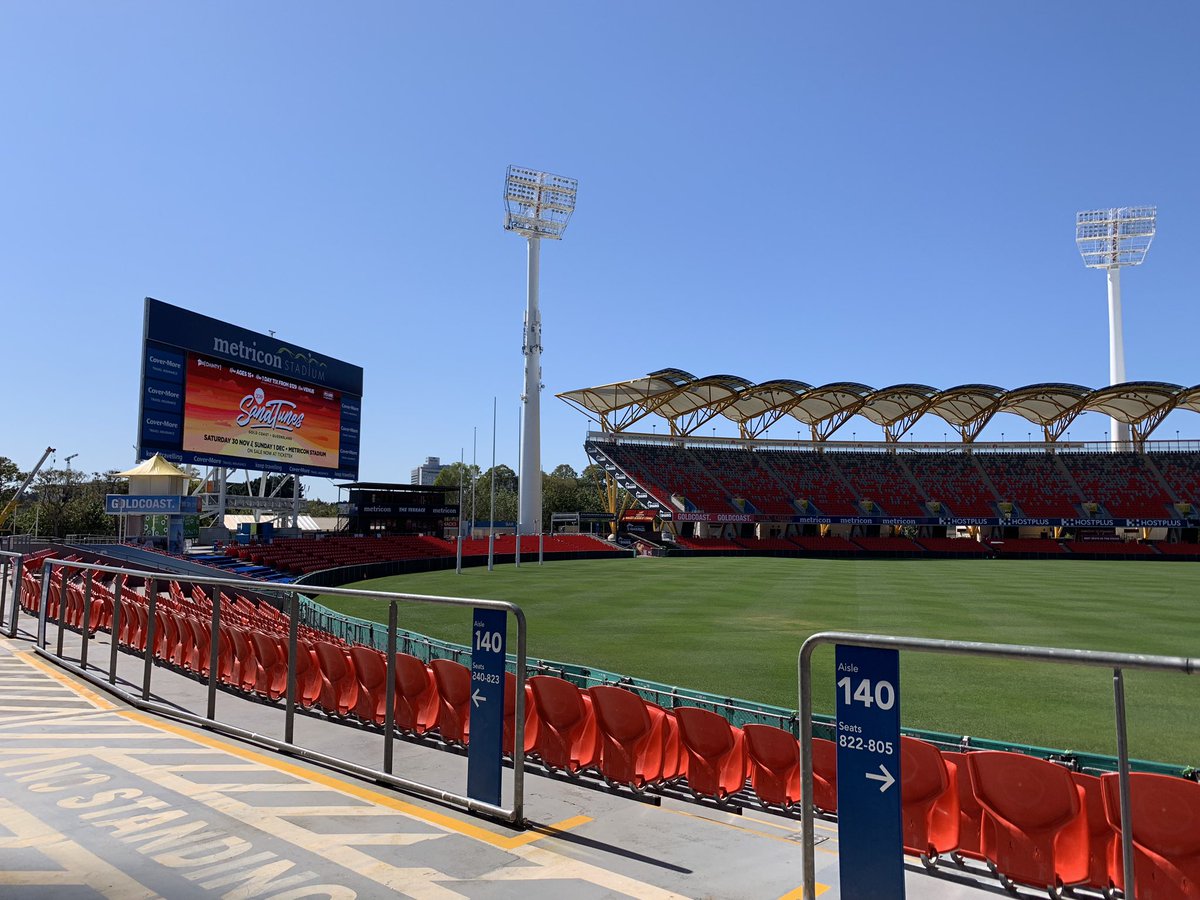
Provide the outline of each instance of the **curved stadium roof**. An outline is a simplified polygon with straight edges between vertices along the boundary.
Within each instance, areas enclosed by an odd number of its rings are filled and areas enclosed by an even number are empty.
[[[996,412],[1014,413],[1041,427],[1047,441],[1055,441],[1082,412],[1098,412],[1130,425],[1136,442],[1141,445],[1169,412],[1177,408],[1200,412],[1200,385],[1190,388],[1163,382],[1139,381],[1094,389],[1067,383],[1043,383],[1012,389],[982,384],[962,385],[944,390],[921,384],[902,384],[878,389],[859,383],[843,381],[815,387],[802,381],[783,379],[754,384],[733,374],[698,377],[680,369],[664,369],[636,379],[560,393],[558,397],[597,421],[606,432],[622,432],[652,413],[668,420],[673,435],[688,435],[718,414],[736,423],[743,438],[755,438],[787,414],[810,427],[813,440],[826,440],[853,415],[861,415],[883,428],[886,441],[897,442],[923,415],[934,414],[956,429],[966,443],[972,441]]]

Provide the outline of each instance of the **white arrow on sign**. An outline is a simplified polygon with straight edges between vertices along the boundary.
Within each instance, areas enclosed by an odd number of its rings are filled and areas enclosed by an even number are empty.
[[[875,780],[881,782],[880,793],[884,792],[894,784],[896,779],[882,763],[879,767],[882,774],[874,774],[869,772],[864,775],[868,779]]]
[[[477,688],[471,695],[472,704],[476,707],[482,702],[486,702],[487,698],[479,693]]]

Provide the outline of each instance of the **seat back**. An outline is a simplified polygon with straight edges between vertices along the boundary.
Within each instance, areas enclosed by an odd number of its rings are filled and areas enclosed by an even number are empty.
[[[681,740],[688,754],[687,777],[689,787],[697,794],[720,800],[742,788],[746,778],[746,766],[744,740],[741,730],[733,727],[721,716],[716,713],[696,707],[678,707],[673,711],[679,723]]]
[[[1115,884],[1109,873],[1110,845],[1117,835],[1110,825],[1105,812],[1102,785],[1099,777],[1073,772],[1071,776],[1077,787],[1083,792],[1082,805],[1087,824],[1088,842],[1088,885],[1102,891]]]
[[[565,680],[551,676],[532,676],[527,682],[531,690],[538,715],[539,725],[534,751],[548,767],[574,771],[596,764],[599,756],[600,740],[590,701],[576,686]]]
[[[1200,896],[1200,784],[1178,777],[1148,773],[1130,773],[1130,822],[1135,851],[1135,896],[1167,900]],[[1112,828],[1119,833],[1120,825],[1119,779],[1116,773],[1101,775],[1102,794],[1106,816]],[[1120,839],[1110,842],[1109,873],[1117,887],[1124,889]]]
[[[764,802],[789,807],[801,800],[799,743],[791,733],[773,726],[752,723],[743,726],[752,786],[757,796]]]
[[[419,658],[406,653],[396,653],[394,663],[395,701],[395,728],[412,733],[423,734],[436,726],[439,707],[439,699],[433,673]]]
[[[986,827],[984,811],[974,793],[964,753],[942,751],[942,756],[948,766],[954,766],[959,802],[959,835],[957,851],[960,855],[968,858],[980,860],[984,859],[983,850],[983,832]]]
[[[1058,853],[1057,838],[1070,825],[1083,826],[1079,791],[1066,768],[1041,759],[1002,751],[981,751],[967,754],[966,759],[975,795],[993,822],[995,841],[985,845],[985,854],[999,872],[1015,882],[1041,887],[1052,885],[1059,881],[1067,885],[1085,882],[1088,872],[1086,843],[1073,842],[1068,852]]]
[[[832,740],[813,738],[812,743],[813,769],[813,805],[826,812],[837,812],[837,746]]]
[[[339,645],[326,641],[316,641],[313,646],[325,681],[318,702],[322,708],[338,716],[347,716],[357,703],[359,688],[356,672],[345,650]]]
[[[433,659],[429,664],[433,672],[439,698],[437,728],[443,739],[452,743],[465,744],[469,742],[469,723],[472,687],[470,670],[461,664],[449,659]]]
[[[378,724],[386,721],[386,657],[379,651],[371,647],[353,646],[348,650],[358,684],[357,696],[352,711],[360,719]]]
[[[938,748],[927,742],[906,736],[901,736],[901,794],[904,847],[911,853],[933,856],[957,848],[959,835],[959,804],[957,787]]]
[[[639,788],[660,778],[662,768],[662,741],[654,742],[653,722],[644,700],[637,694],[617,687],[604,685],[588,688],[601,742],[600,765],[601,774],[610,781]]]

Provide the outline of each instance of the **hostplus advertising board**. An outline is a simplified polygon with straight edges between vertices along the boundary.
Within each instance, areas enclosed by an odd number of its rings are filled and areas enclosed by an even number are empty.
[[[145,309],[138,452],[140,459],[159,453],[173,462],[205,466],[228,466],[298,475],[357,480],[359,465],[359,439],[363,369],[280,340],[149,298],[145,299]]]

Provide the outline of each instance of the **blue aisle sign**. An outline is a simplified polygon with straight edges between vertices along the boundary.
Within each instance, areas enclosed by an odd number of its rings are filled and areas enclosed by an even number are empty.
[[[901,900],[905,897],[901,808],[899,654],[894,650],[836,645],[836,698],[838,825],[841,896],[857,900]]]
[[[467,793],[470,798],[499,806],[501,801],[501,784],[507,617],[506,611],[475,608],[473,612],[471,671],[471,702],[469,728]]]

